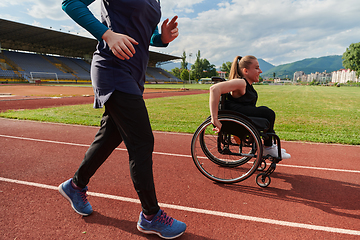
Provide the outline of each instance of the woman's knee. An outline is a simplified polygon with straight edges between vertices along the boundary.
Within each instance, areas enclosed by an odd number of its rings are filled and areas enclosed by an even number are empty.
[[[276,113],[271,109],[270,108],[265,106],[262,106],[258,108],[263,112],[264,118],[265,118],[272,122],[274,122],[276,117]]]

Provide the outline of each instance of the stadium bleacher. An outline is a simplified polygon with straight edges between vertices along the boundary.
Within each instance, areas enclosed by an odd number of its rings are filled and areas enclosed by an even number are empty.
[[[39,78],[45,81],[58,80],[66,80],[70,81],[79,80],[90,80],[90,64],[85,62],[84,60],[78,59],[75,61],[69,58],[54,56],[43,55],[39,54],[10,51],[4,51],[3,49],[2,54],[4,60],[5,58],[5,63],[13,69],[11,70],[7,70],[5,75],[4,69],[1,71],[0,76],[6,76],[8,77],[13,76],[18,79],[21,78],[27,81],[31,81],[33,75],[36,73],[36,78]]]
[[[71,58],[59,56],[46,55],[13,51],[2,50],[0,57],[2,64],[0,70],[0,78],[5,79],[13,79],[13,80],[34,82],[34,79],[39,79],[45,82],[53,81],[62,82],[90,82],[90,64],[84,60],[79,58]],[[160,68],[154,67],[147,67],[146,78],[146,83],[182,83],[182,81],[166,71]]]
[[[182,81],[171,74],[160,68],[152,67],[147,67],[146,76],[146,82],[151,83],[182,83]]]
[[[34,79],[38,78],[42,81],[73,82],[90,82],[90,63],[92,55],[98,42],[95,38],[90,38],[81,36],[20,23],[7,20],[0,18],[0,82],[12,82],[16,81],[21,82],[34,82]],[[175,56],[153,51],[149,51],[149,58],[148,67],[146,75],[146,81],[150,83],[182,83],[182,81],[164,70],[156,67],[158,63],[162,63],[181,59],[181,57]]]

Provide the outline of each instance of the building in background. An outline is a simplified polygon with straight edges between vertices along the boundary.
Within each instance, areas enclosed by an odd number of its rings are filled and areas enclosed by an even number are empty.
[[[340,69],[342,70],[334,71],[332,74],[332,78],[331,82],[336,83],[346,83],[350,81],[351,82],[359,82],[359,78],[356,77],[356,72],[352,70],[348,69]]]
[[[356,72],[349,69],[340,69],[342,70],[335,71],[331,73],[327,73],[326,71],[322,73],[317,72],[315,73],[306,74],[302,71],[298,71],[294,73],[293,81],[296,82],[317,82],[321,84],[326,84],[330,82],[335,83],[336,83],[359,82],[359,78],[356,77]]]

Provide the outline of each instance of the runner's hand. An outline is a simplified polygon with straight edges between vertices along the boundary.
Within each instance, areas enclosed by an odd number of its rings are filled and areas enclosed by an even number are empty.
[[[169,23],[169,19],[166,19],[163,23],[161,27],[161,39],[164,44],[169,43],[179,36],[178,27],[177,29],[178,24],[176,21],[178,18],[178,16],[174,16],[170,22]]]
[[[115,56],[122,60],[129,59],[135,54],[135,49],[133,45],[138,45],[138,42],[132,38],[126,35],[117,33],[114,32],[109,29],[104,33],[102,37],[106,42]]]

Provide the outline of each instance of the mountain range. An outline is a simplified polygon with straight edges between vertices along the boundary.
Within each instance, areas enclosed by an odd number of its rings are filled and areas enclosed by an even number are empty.
[[[258,59],[260,67],[263,73],[260,75],[264,78],[273,78],[274,74],[276,78],[288,78],[292,79],[294,72],[298,71],[302,71],[307,74],[318,72],[331,72],[339,70],[343,68],[342,61],[342,55],[333,55],[331,56],[327,56],[316,58],[309,58],[291,63],[276,66],[262,59]],[[169,71],[176,67],[180,68],[181,64],[180,62],[170,62],[161,65],[161,69],[162,68]]]
[[[298,71],[302,71],[307,74],[318,72],[328,72],[328,73],[339,70],[343,68],[342,61],[342,55],[335,55],[331,56],[327,56],[318,58],[310,58],[290,63],[272,67],[272,68],[263,69],[259,60],[260,67],[263,72],[261,75],[263,78],[266,77],[273,78],[275,72],[275,77],[280,78],[288,78],[292,79],[294,72]]]

